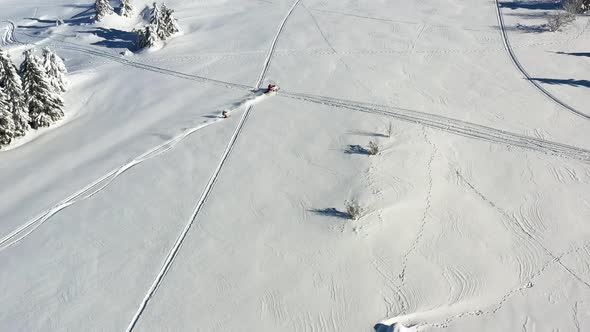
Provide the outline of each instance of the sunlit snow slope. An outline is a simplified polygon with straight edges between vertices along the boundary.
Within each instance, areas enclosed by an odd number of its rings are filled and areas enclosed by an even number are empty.
[[[0,0],[0,45],[19,63],[24,49],[50,46],[65,60],[71,83],[66,99],[66,118],[53,128],[34,133],[0,152],[0,331],[587,331],[590,323],[590,17],[582,16],[558,33],[544,32],[542,26],[557,7],[549,1],[427,0],[238,0],[168,1],[183,31],[154,51],[135,51],[133,30],[145,23],[140,14],[152,0],[133,0],[137,14],[129,20],[112,15],[99,23],[93,22],[93,0]],[[356,198],[367,213],[358,222],[346,219],[344,201]],[[263,96],[258,88],[273,80],[282,87],[278,94]],[[381,151],[377,156],[367,156],[368,141],[377,141]],[[231,111],[228,120],[218,117],[223,109]],[[65,25],[55,26],[55,18],[64,18]]]

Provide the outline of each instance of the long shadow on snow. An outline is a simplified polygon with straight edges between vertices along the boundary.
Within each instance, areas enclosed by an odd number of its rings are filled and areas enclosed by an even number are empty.
[[[345,212],[340,211],[335,208],[325,208],[323,209],[312,209],[308,211],[312,212],[318,214],[318,215],[332,217],[342,219],[349,219],[349,215]]]
[[[564,52],[555,52],[558,54],[566,55],[577,56],[586,57],[590,57],[590,52],[576,52],[572,53]]]
[[[590,88],[590,81],[588,80],[584,80],[564,79],[560,79],[540,78],[533,78],[529,79],[532,80],[547,84],[556,85],[567,85],[575,87],[586,87]]]
[[[97,28],[93,30],[83,31],[78,31],[78,33],[93,34],[103,39],[104,40],[93,43],[91,45],[102,46],[109,48],[126,48],[133,51],[135,47],[135,42],[137,37],[135,33],[111,28]]]
[[[514,9],[543,10],[554,10],[562,8],[559,1],[512,1],[510,2],[500,2],[500,8]]]
[[[393,325],[387,325],[379,323],[374,326],[374,330],[377,332],[394,332],[402,330],[406,330],[408,328],[398,323],[394,323]]]
[[[369,151],[365,148],[359,145],[348,145],[346,149],[345,148],[344,153],[348,154],[352,154],[369,155]]]
[[[549,30],[548,26],[546,24],[532,25],[522,25],[520,23],[513,27],[507,27],[506,29],[507,31],[511,31],[527,33],[539,33],[548,32]]]
[[[73,25],[88,25],[94,23],[95,10],[93,5],[79,5],[73,4],[71,5],[65,5],[62,7],[71,8],[77,8],[84,9],[83,11],[75,15],[70,18],[63,20],[64,24]],[[39,29],[46,28],[51,26],[55,26],[57,20],[51,20],[28,17],[27,20],[35,21],[42,24],[48,24],[45,26],[19,26],[19,28]]]
[[[64,24],[71,25],[88,25],[94,23],[94,9],[88,9],[82,13],[75,15],[68,19],[63,20]],[[35,22],[48,25],[44,26],[35,26],[35,28],[42,28],[51,26],[55,26],[57,20],[51,20],[28,17],[27,20],[35,21]],[[25,26],[23,27],[33,28],[33,26]]]

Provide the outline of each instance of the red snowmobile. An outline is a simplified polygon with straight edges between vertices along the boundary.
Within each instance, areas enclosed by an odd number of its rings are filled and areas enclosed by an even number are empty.
[[[267,87],[267,92],[266,90],[265,94],[269,94],[273,92],[277,92],[281,89],[276,84],[270,83]]]

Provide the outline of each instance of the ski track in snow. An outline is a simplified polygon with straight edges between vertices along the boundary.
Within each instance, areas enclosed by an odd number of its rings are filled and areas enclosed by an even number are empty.
[[[230,154],[246,122],[254,104],[250,104],[242,116],[223,154],[219,163],[214,171],[198,201],[187,223],[169,252],[162,266],[136,312],[130,322],[126,330],[128,332],[133,331],[141,316],[145,310],[149,302],[156,292],[173,263],[190,229],[210,194],[212,189],[218,178],[220,173]],[[270,65],[273,54],[278,40],[290,16],[301,0],[296,0],[280,24],[279,28],[273,39],[270,49],[256,84],[256,89],[259,89],[263,82]]]
[[[349,109],[393,117],[402,120],[423,125],[456,134],[487,141],[534,150],[549,154],[580,160],[586,162],[590,161],[590,151],[583,149],[538,138],[533,138],[496,129],[432,114],[404,109],[327,97],[296,93],[289,93],[285,91],[278,94],[281,96],[341,108]],[[250,86],[217,80],[195,75],[188,74],[176,71],[125,59],[109,53],[85,48],[73,43],[61,41],[58,42],[70,44],[75,46],[61,46],[56,44],[55,47],[77,51],[104,58],[126,65],[141,69],[185,79],[211,84],[228,88],[243,90],[252,90]],[[272,44],[273,53],[277,44]],[[267,70],[268,66],[264,66],[263,73]],[[34,38],[40,37],[24,34]],[[267,56],[265,63],[271,59]],[[391,110],[383,111],[383,107]],[[17,43],[25,44],[17,40]],[[535,85],[535,82],[528,80]]]
[[[388,106],[371,104],[320,96],[284,92],[277,95],[289,98],[296,99],[319,104],[352,110],[387,116],[441,130],[455,134],[491,142],[528,149],[552,155],[574,159],[590,163],[590,151],[580,148],[537,138],[529,137],[475,124],[427,113],[395,108]],[[137,164],[133,161],[112,171],[43,213],[39,216],[28,222],[0,240],[0,251],[24,237],[54,214],[76,202],[91,196],[105,187],[118,175]],[[106,180],[106,186],[101,186]],[[250,106],[245,113],[249,113]],[[199,129],[192,128],[193,132]],[[166,141],[163,145],[170,143]]]
[[[335,107],[387,116],[460,135],[495,143],[508,145],[587,162],[590,162],[590,151],[581,148],[507,132],[502,130],[426,113],[372,104],[327,97],[284,92],[278,96]],[[121,174],[134,166],[168,151],[185,138],[196,131],[221,120],[216,119],[192,128],[139,156],[128,163],[112,171],[20,227],[0,240],[0,251],[23,239],[58,212],[78,202],[91,197],[105,188]],[[255,102],[243,104],[246,110],[231,138],[219,163],[196,205],[192,215],[167,257],[159,273],[126,331],[133,330],[149,301],[154,295],[172,264],[189,230],[209,195],[247,120],[254,105]],[[70,43],[75,46],[56,45],[56,47],[81,52],[140,69],[233,89],[250,90],[249,86],[217,80],[158,67],[126,59],[113,54],[83,47]],[[532,80],[517,59],[509,42],[498,1],[496,0],[498,14],[504,45],[514,64],[530,83],[545,95],[565,109],[587,119],[590,117],[563,102]],[[443,327],[456,318],[497,312],[508,298],[531,286],[527,284],[510,291],[502,299],[488,311],[477,310],[458,314],[439,323],[422,322],[419,326]],[[280,35],[288,18],[301,0],[296,0],[283,21],[273,41],[256,85],[259,89],[268,71]],[[457,293],[452,296],[455,300],[474,293],[473,287],[464,284],[462,280],[468,278],[459,271],[449,271],[449,279],[456,280]],[[533,279],[541,274],[551,262],[556,262],[570,274],[590,288],[590,285],[561,263],[560,259],[568,253],[556,257],[541,244],[539,244],[551,258],[537,273],[523,273]],[[2,38],[2,45],[20,43],[15,37],[15,26],[10,22]],[[408,302],[403,289],[390,288],[399,298],[403,313]],[[522,225],[517,221],[522,231],[536,242],[535,236],[527,232],[528,227]],[[387,279],[394,285],[394,279],[389,275]],[[405,266],[401,275],[403,286]],[[412,247],[409,253],[416,248]]]
[[[454,134],[477,139],[489,142],[502,144],[540,152],[547,154],[581,161],[586,163],[590,163],[590,150],[555,142],[513,133],[498,129],[433,114],[389,106],[373,104],[307,94],[281,92],[279,96],[345,109],[387,116],[448,132]]]
[[[505,25],[503,16],[499,0],[495,0],[495,4],[497,13],[497,17],[504,46],[513,63],[518,70],[528,82],[544,95],[563,108],[587,120],[590,120],[590,115],[584,113],[569,105],[548,91],[539,83],[533,80],[532,78],[519,61],[511,45]]]
[[[100,192],[110,185],[117,177],[135,166],[169,151],[185,139],[197,131],[223,120],[221,117],[216,119],[208,120],[203,122],[197,126],[186,130],[135,158],[129,162],[109,172],[100,178],[58,203],[54,206],[44,211],[36,217],[28,221],[0,240],[0,252],[25,238],[33,232],[40,226],[57,213],[66,208],[81,201],[88,199]],[[235,108],[228,110],[229,114],[245,107],[249,107],[266,96],[260,93],[251,97],[240,103]]]
[[[161,74],[172,76],[183,79],[206,83],[226,88],[242,90],[252,90],[251,86],[223,81],[197,75],[189,74],[144,63],[130,60],[118,55],[93,48],[83,46],[78,44],[57,39],[50,36],[48,37],[43,37],[32,35],[28,33],[13,30],[13,35],[16,33],[35,39],[41,39],[39,40],[50,39],[55,43],[49,45],[50,47],[84,53],[89,55],[106,59],[110,61],[133,67],[138,69],[150,71]],[[25,45],[29,45],[30,43],[21,42],[13,36],[14,43]]]

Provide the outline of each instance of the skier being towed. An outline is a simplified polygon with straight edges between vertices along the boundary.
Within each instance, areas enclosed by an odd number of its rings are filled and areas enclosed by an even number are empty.
[[[270,94],[270,93],[279,91],[279,87],[275,84],[271,84],[273,83],[267,85],[267,91],[264,92],[264,94]],[[222,116],[223,118],[227,118],[229,117],[229,113],[227,110],[223,110],[225,111],[222,111]]]

